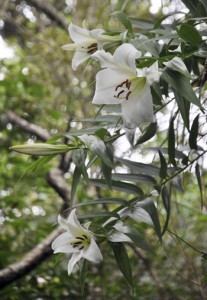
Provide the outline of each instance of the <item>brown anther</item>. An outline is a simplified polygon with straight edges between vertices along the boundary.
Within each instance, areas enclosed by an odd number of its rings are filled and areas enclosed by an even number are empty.
[[[127,99],[128,101],[129,95],[133,92],[129,91],[126,96],[126,101]]]

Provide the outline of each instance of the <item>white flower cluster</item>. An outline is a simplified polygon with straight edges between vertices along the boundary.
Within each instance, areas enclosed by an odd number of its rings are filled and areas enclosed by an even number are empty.
[[[142,53],[129,43],[124,43],[116,49],[113,55],[103,49],[107,43],[117,42],[121,43],[122,38],[121,35],[115,36],[106,35],[102,29],[89,30],[86,28],[81,28],[73,24],[69,24],[69,34],[74,43],[65,45],[61,48],[65,50],[75,50],[75,54],[72,61],[72,67],[74,70],[83,62],[91,57],[99,61],[103,70],[97,73],[96,80],[96,88],[94,97],[92,103],[99,105],[121,105],[123,119],[125,127],[130,129],[134,129],[142,123],[155,121],[151,91],[150,86],[154,81],[158,81],[161,74],[158,69],[158,62],[154,63],[151,67],[147,68],[139,69],[136,68],[136,60],[142,56]]]
[[[72,61],[72,67],[75,71],[78,66],[89,58],[92,58],[99,61],[103,70],[99,71],[96,76],[96,88],[93,103],[99,105],[121,105],[123,121],[126,128],[130,129],[134,129],[143,123],[155,121],[151,91],[150,87],[154,81],[158,81],[161,74],[158,69],[158,62],[156,62],[148,68],[137,69],[135,60],[141,58],[142,53],[129,43],[121,43],[122,40],[121,35],[115,36],[106,35],[104,31],[100,29],[89,30],[70,24],[69,29],[69,33],[74,43],[63,46],[63,50],[75,50],[75,54]],[[78,221],[75,208],[70,214],[67,220],[59,216],[58,221],[61,227],[66,231],[56,238],[52,245],[54,253],[67,253],[71,255],[68,266],[68,274],[78,267],[80,259],[86,259],[95,263],[99,263],[103,258],[95,239],[95,235],[89,229],[90,222],[83,226]],[[137,221],[141,221],[153,225],[151,217],[145,209],[135,205],[132,210],[128,208],[123,209],[118,212],[120,219],[112,218],[103,224],[104,230],[110,224],[112,224],[108,231],[106,229],[106,237],[109,241],[116,242],[132,242],[129,236],[130,228],[124,224],[121,220],[123,216]],[[106,148],[104,142],[95,136],[82,135],[80,138],[88,148],[101,157],[107,157],[106,152]],[[179,58],[174,58],[173,60],[166,63],[166,66],[174,70],[180,69],[186,73],[186,68]],[[121,44],[115,51],[113,55],[103,49],[106,43],[114,43],[112,42]],[[106,164],[110,165],[110,161],[106,160]]]

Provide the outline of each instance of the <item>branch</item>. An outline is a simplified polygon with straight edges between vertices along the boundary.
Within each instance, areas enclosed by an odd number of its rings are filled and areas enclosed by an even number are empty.
[[[39,126],[35,124],[31,123],[20,117],[11,111],[9,110],[4,111],[4,112],[9,122],[17,125],[24,130],[24,131],[34,135],[38,138],[43,141],[46,141],[51,137],[47,130],[42,128]]]
[[[51,248],[51,244],[54,240],[62,231],[59,227],[51,233],[47,238],[40,243],[34,248],[25,255],[22,259],[17,262],[10,265],[4,269],[0,271],[0,288],[2,288],[10,284],[21,277],[27,274],[34,269],[42,262],[51,256],[53,252]]]
[[[37,267],[41,263],[51,256],[53,252],[51,248],[51,244],[56,237],[62,232],[62,228],[57,228],[47,237],[39,244],[26,254],[22,259],[17,262],[12,264],[0,271],[0,288],[4,288],[6,286],[10,284],[19,278],[24,276]],[[59,167],[49,171],[46,176],[46,179],[50,185],[58,194],[62,198],[64,203],[62,207],[60,212],[63,214],[69,207],[70,197],[70,190],[68,186],[63,177],[64,171]],[[11,111],[8,110],[4,112],[8,120],[8,121],[21,127],[24,131],[35,135],[41,140],[45,141],[51,137],[48,132],[37,125],[30,123],[17,115]]]
[[[45,13],[51,20],[55,22],[61,27],[65,30],[67,31],[68,29],[68,25],[63,15],[58,12],[54,6],[49,3],[45,1],[39,0],[27,0],[26,2],[30,5],[34,6],[37,9]]]

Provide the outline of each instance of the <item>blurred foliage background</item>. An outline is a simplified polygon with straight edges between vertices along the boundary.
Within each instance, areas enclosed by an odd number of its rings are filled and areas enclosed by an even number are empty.
[[[75,73],[71,68],[72,53],[63,51],[60,47],[70,41],[67,30],[70,21],[81,27],[84,19],[89,28],[120,28],[120,23],[111,14],[122,7],[124,1],[67,0],[53,1],[30,0],[26,1],[14,0],[0,0],[0,34],[14,52],[13,57],[0,59],[0,146],[1,150],[0,163],[0,222],[1,226],[0,237],[0,268],[4,269],[10,264],[20,260],[24,255],[49,235],[56,226],[58,213],[69,206],[67,195],[62,195],[53,180],[61,178],[67,186],[65,192],[70,191],[73,168],[70,155],[62,155],[43,165],[35,172],[26,173],[27,166],[37,159],[9,151],[9,146],[35,141],[44,141],[55,134],[88,126],[81,119],[94,116],[95,110],[91,102],[94,91],[94,81],[97,65],[94,63],[86,68],[82,65]],[[91,266],[87,278],[84,297],[80,293],[78,275],[67,276],[67,258],[63,255],[52,255],[28,274],[16,280],[5,288],[0,290],[0,298],[4,300],[31,299],[101,299],[206,299],[207,291],[207,264],[192,248],[166,231],[162,246],[158,243],[153,231],[144,224],[137,224],[138,229],[146,234],[155,251],[150,256],[139,249],[128,249],[133,268],[133,276],[135,284],[133,292],[118,269],[111,248],[103,244],[104,262],[101,266]],[[201,251],[205,251],[207,240],[206,229],[207,219],[206,210],[201,211],[199,190],[193,175],[186,172],[183,176],[184,193],[173,191],[170,228],[190,244]],[[150,13],[153,1],[126,1],[125,10],[129,16],[152,21],[162,15],[164,9],[175,7],[179,2],[163,1],[163,7],[155,14]],[[107,195],[108,191],[83,184],[79,186],[76,198],[79,202]],[[204,193],[204,209],[206,204],[206,198]],[[41,126],[31,128],[31,124]],[[203,179],[205,183],[206,175],[204,171]],[[29,123],[21,123],[24,119]],[[39,127],[40,135],[36,134]]]

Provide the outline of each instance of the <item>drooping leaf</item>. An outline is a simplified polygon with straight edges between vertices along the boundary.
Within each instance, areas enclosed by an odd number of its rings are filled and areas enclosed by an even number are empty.
[[[199,0],[182,0],[182,1],[191,12],[192,13],[194,13],[195,12],[199,2]]]
[[[193,25],[184,23],[180,27],[177,31],[179,36],[185,41],[192,45],[192,46],[199,47],[202,41],[201,37],[199,33],[195,27]]]
[[[158,150],[160,161],[160,171],[159,176],[160,174],[161,179],[165,179],[167,176],[167,163],[165,158],[160,150]]]
[[[193,149],[197,150],[198,146],[197,145],[198,132],[199,128],[199,114],[198,114],[193,121],[190,131],[189,140],[189,144],[191,149]]]
[[[162,198],[163,204],[167,214],[166,217],[165,223],[164,226],[162,233],[163,236],[168,226],[169,221],[170,217],[171,208],[170,205],[170,196],[168,190],[166,186],[164,186],[162,190]]]
[[[129,284],[132,285],[133,285],[132,274],[132,272],[128,255],[125,247],[123,243],[121,243],[109,242],[110,245],[114,253],[115,258],[118,266],[120,270]]]
[[[156,180],[152,176],[145,174],[137,174],[119,173],[114,173],[113,172],[112,177],[113,180],[122,181],[137,182],[141,182],[145,183],[156,184]]]
[[[190,105],[189,101],[186,100],[183,96],[178,93],[174,91],[175,98],[178,105],[179,110],[181,114],[182,118],[187,129],[189,130],[189,119]]]
[[[147,174],[151,176],[159,176],[160,169],[157,167],[152,165],[141,163],[134,161],[129,160],[120,158],[117,158],[117,162],[118,161],[129,168],[130,170],[135,172]]]
[[[87,260],[83,260],[83,261],[82,265],[80,269],[79,278],[81,293],[82,297],[84,295],[84,291],[86,278],[88,269],[88,262]]]
[[[112,172],[112,168],[106,164],[102,161],[101,165],[101,169],[103,173],[105,179],[107,183],[109,188],[111,189],[111,180],[112,176],[111,178]]]
[[[129,183],[116,181],[112,180],[111,185],[112,189],[118,190],[124,192],[128,194],[143,195],[143,191],[137,186],[133,184]],[[97,186],[105,188],[108,188],[108,185],[106,181],[102,179],[90,179],[89,182],[94,185]]]
[[[174,118],[171,118],[168,131],[168,151],[169,159],[169,163],[174,164],[172,165],[176,166],[175,155],[175,141],[174,124]]]
[[[71,188],[71,198],[70,196],[71,200],[70,198],[71,204],[72,207],[73,203],[77,189],[81,176],[81,172],[79,168],[77,167],[75,167],[75,169],[73,173],[72,183]]]
[[[127,16],[123,11],[115,11],[112,15],[117,17],[117,18],[124,26],[128,31],[131,36],[133,36],[134,33],[133,32],[132,25],[130,20]]]
[[[73,160],[74,163],[79,170],[80,172],[86,180],[88,180],[88,176],[85,164],[86,156],[86,150],[79,148],[81,149],[78,149],[74,151],[72,156]]]
[[[136,246],[152,254],[153,253],[153,249],[152,248],[146,240],[144,236],[140,234],[137,230],[134,229],[130,232],[125,233],[133,242]]]
[[[161,228],[159,218],[158,212],[156,207],[154,203],[151,198],[148,198],[141,201],[137,201],[136,203],[136,206],[143,208],[150,216],[152,220],[154,227],[155,231],[157,234],[160,241],[162,240]]]
[[[200,167],[198,163],[197,163],[195,168],[195,172],[199,188],[200,192],[201,200],[201,208],[203,208],[203,194],[202,183],[201,178]]]
[[[151,123],[145,130],[141,136],[140,136],[135,145],[135,146],[139,144],[141,144],[151,139],[156,133],[157,127],[157,123]]]
[[[128,202],[125,200],[121,198],[99,198],[101,199],[94,200],[84,201],[73,206],[73,208],[87,205],[102,204],[116,204],[126,206],[128,205]]]
[[[166,68],[163,72],[162,77],[173,89],[176,92],[183,97],[188,101],[194,104],[200,108],[201,108],[201,105],[194,91],[193,90],[188,77],[179,72]]]

